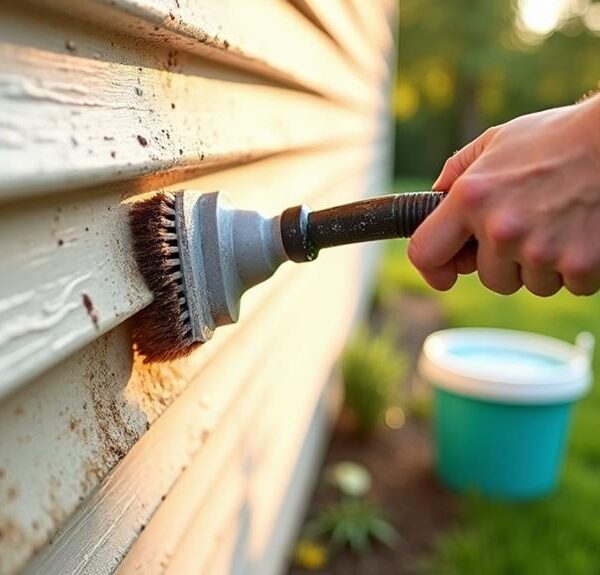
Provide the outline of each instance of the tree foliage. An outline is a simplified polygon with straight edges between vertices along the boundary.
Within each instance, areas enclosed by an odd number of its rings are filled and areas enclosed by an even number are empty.
[[[401,174],[422,174],[430,176],[437,172],[448,155],[489,126],[506,121],[515,116],[546,108],[572,103],[588,92],[598,88],[600,79],[600,37],[585,27],[579,13],[565,19],[551,35],[545,38],[526,37],[517,25],[518,11],[516,3],[508,0],[454,0],[447,2],[428,0],[401,0],[400,5],[400,21],[398,71],[394,100],[398,128],[396,156],[397,172]]]

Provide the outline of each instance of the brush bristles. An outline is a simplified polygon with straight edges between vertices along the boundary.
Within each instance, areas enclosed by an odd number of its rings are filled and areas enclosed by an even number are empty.
[[[160,193],[147,200],[133,205],[130,214],[134,250],[140,271],[154,296],[154,301],[134,318],[133,338],[139,353],[145,356],[145,363],[161,361],[170,361],[188,355],[203,342],[193,342],[189,311],[185,295],[180,265],[175,213],[175,195],[168,193]]]

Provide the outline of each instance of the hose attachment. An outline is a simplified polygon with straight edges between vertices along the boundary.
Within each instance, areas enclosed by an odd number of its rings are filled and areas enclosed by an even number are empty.
[[[409,238],[417,228],[437,207],[445,196],[445,192],[426,191],[391,195],[368,199],[319,211],[311,211],[309,207],[304,205],[292,207],[284,211],[280,218],[281,235],[284,249],[290,259],[296,262],[312,261],[317,257],[320,249],[347,244],[393,238]]]

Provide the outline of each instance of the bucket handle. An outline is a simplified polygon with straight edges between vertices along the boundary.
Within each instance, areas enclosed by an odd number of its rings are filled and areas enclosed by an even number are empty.
[[[580,348],[586,355],[589,363],[591,365],[593,360],[593,356],[595,345],[595,339],[592,333],[587,331],[583,331],[578,334],[576,338],[575,343],[576,347]]]

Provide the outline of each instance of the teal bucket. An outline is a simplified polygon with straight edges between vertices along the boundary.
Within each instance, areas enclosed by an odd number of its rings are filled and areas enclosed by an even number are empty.
[[[420,374],[434,386],[435,436],[438,474],[443,483],[454,490],[476,492],[492,498],[512,500],[533,499],[550,493],[556,485],[564,455],[572,406],[589,388],[591,381],[591,358],[594,338],[589,334],[581,334],[574,345],[549,337],[517,331],[469,328],[439,331],[428,337],[424,345],[419,364]]]

